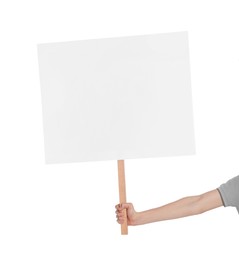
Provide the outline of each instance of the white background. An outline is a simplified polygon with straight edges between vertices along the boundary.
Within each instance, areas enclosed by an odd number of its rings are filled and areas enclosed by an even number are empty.
[[[239,79],[239,21],[237,1],[132,1],[92,0],[84,1],[8,1],[0,4],[0,122],[0,259],[114,259],[216,259],[220,257],[228,259],[238,259],[238,244],[237,240],[239,217],[235,208],[222,208],[193,217],[129,228],[129,236],[120,236],[120,226],[115,221],[114,206],[118,200],[117,166],[116,161],[95,162],[55,165],[45,165],[44,156],[41,102],[36,45],[43,42],[52,42],[180,31],[189,31],[192,85],[196,141],[196,156],[126,160],[127,199],[135,204],[136,211],[158,206],[187,195],[198,194],[217,187],[223,182],[239,173],[238,157],[239,153],[239,93],[238,89]]]

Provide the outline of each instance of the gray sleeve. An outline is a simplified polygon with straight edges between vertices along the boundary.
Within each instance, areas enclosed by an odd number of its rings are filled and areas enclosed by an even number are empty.
[[[225,183],[221,185],[218,189],[220,193],[221,197],[223,201],[224,206],[227,207],[229,206],[236,207],[239,214],[239,175],[231,179]]]

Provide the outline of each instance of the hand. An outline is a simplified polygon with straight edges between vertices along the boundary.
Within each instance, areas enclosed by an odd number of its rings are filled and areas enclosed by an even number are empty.
[[[122,203],[124,204],[119,204],[115,206],[116,210],[115,214],[116,212],[117,221],[119,224],[123,224],[125,220],[124,210],[126,210],[127,220],[127,224],[133,226],[131,225],[136,225],[136,221],[137,213],[134,208],[132,203]]]

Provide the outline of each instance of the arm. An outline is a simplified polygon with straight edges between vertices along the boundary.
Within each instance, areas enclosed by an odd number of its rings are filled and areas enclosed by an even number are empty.
[[[217,189],[210,191],[200,195],[187,197],[181,199],[176,201],[157,208],[152,209],[140,212],[135,212],[133,205],[129,203],[118,205],[116,207],[117,220],[119,224],[123,224],[124,220],[122,212],[125,208],[127,211],[128,225],[140,225],[159,221],[166,220],[175,219],[193,215],[200,214],[209,210],[222,206],[223,204],[221,197]]]

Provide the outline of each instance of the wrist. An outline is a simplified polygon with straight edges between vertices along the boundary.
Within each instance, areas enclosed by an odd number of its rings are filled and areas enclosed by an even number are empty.
[[[134,219],[133,224],[134,225],[140,225],[147,224],[153,222],[159,221],[160,220],[159,217],[155,216],[155,212],[154,212],[151,210],[147,210],[145,211],[137,212]]]
[[[133,217],[131,225],[136,226],[137,225],[141,225],[142,223],[142,212],[135,212],[134,217]]]

